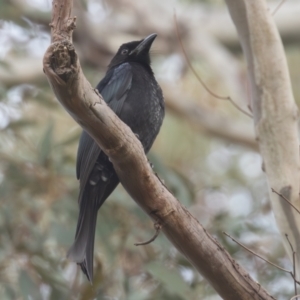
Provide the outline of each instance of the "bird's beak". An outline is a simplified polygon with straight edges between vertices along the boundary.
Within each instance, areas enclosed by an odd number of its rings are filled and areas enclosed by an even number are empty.
[[[152,34],[151,34],[141,41],[135,49],[130,52],[130,56],[131,54],[135,54],[137,55],[143,51],[145,51],[149,52],[150,49],[153,42],[157,36],[157,35],[158,34],[154,33]]]

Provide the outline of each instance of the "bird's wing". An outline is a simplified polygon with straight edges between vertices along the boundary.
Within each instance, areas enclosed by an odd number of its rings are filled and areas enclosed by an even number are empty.
[[[98,210],[105,200],[115,188],[119,182],[117,175],[114,170],[112,165],[108,158],[90,136],[84,130],[81,136],[78,150],[76,171],[78,180],[80,178],[80,185],[79,204],[80,208],[76,232],[75,241],[68,253],[68,257],[80,264],[83,271],[91,281],[93,277],[93,258],[95,231],[97,215]],[[109,71],[97,87],[104,99],[110,107],[117,115],[121,114],[122,108],[131,87],[132,79],[132,74],[131,67],[127,62]]]
[[[127,96],[127,94],[131,87],[132,81],[132,69],[130,63],[124,63],[114,69],[110,75],[110,78],[107,83],[102,87],[102,80],[97,87],[97,88],[111,109],[118,115],[121,113],[122,107]]]
[[[110,108],[118,115],[120,115],[122,108],[127,96],[129,89],[130,91],[132,80],[132,72],[131,67],[129,63],[124,63],[110,71],[98,85],[97,88]],[[99,147],[89,135],[83,130],[80,140],[77,156],[77,161],[76,170],[77,178],[80,179],[80,183],[81,187],[84,187],[92,170],[101,151]]]

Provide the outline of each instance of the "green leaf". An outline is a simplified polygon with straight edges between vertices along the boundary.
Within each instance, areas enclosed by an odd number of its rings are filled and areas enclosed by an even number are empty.
[[[160,264],[155,263],[151,263],[147,265],[146,266],[146,270],[156,279],[162,283],[167,291],[171,294],[179,296],[183,298],[184,299],[190,299],[191,293],[189,285],[185,282],[179,273],[180,272],[176,269],[169,269],[165,266]]]
[[[22,295],[24,300],[38,300],[42,299],[42,297],[39,290],[39,286],[35,283],[27,272],[26,270],[22,270],[19,277],[19,284],[21,295]]]
[[[36,122],[32,120],[20,119],[22,120],[13,121],[9,123],[8,128],[12,129],[13,130],[23,129],[24,127],[28,126],[32,126],[36,124]]]
[[[17,296],[15,290],[14,290],[9,286],[7,285],[4,290],[0,291],[0,299],[3,300],[10,300],[17,299]]]
[[[50,121],[40,142],[39,149],[39,160],[42,165],[46,165],[49,160],[53,142],[53,133],[54,125],[52,121]]]
[[[74,232],[74,228],[65,224],[60,223],[62,222],[56,222],[58,223],[53,223],[51,224],[49,236],[51,236],[57,241],[59,245],[68,246],[69,246],[72,244],[74,237],[73,238]]]
[[[66,139],[57,143],[56,143],[54,147],[59,147],[66,146],[72,144],[76,142],[78,143],[79,142],[80,134],[81,133],[77,132],[76,133],[72,135]]]
[[[179,199],[182,204],[189,206],[193,202],[194,196],[192,185],[184,176],[177,171],[166,166],[159,158],[159,157],[150,153],[149,158],[154,167],[154,172],[156,172],[160,178],[160,179],[164,181],[167,187],[172,193],[175,197]]]

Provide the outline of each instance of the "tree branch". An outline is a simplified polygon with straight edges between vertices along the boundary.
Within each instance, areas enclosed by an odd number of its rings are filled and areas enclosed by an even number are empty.
[[[299,195],[299,145],[297,125],[298,116],[297,107],[294,101],[287,64],[281,40],[270,11],[267,7],[265,0],[248,1],[244,0],[226,0],[232,18],[237,29],[243,50],[247,60],[251,90],[252,90],[254,123],[260,150],[264,162],[269,188],[269,193],[278,227],[282,234],[285,247],[292,261],[293,257],[285,237],[285,233],[289,236],[292,244],[297,254],[297,265],[299,269],[300,257],[300,220],[298,215],[288,203],[280,200],[276,194],[271,192],[272,187],[299,209],[300,208]]]
[[[148,162],[141,144],[129,128],[113,113],[100,96],[91,86],[83,75],[77,55],[70,41],[69,31],[72,26],[72,19],[69,18],[72,6],[72,0],[64,1],[64,7],[59,13],[56,9],[58,4],[61,0],[53,0],[53,7],[54,21],[59,14],[60,22],[52,22],[53,26],[59,23],[58,31],[51,31],[56,33],[54,41],[47,50],[44,57],[44,70],[51,86],[57,98],[69,113],[95,140],[102,149],[109,157],[114,166],[122,184],[131,196],[153,220],[162,225],[162,230],[171,242],[201,273],[224,299],[236,300],[251,299],[273,299],[260,285],[253,281],[247,273],[236,263],[216,240],[212,238],[193,216],[186,210],[162,184],[158,178],[154,175],[151,167]]]
[[[255,140],[254,134],[238,122],[216,113],[212,110],[206,109],[199,104],[195,104],[195,101],[180,101],[184,97],[188,97],[174,87],[164,84],[163,87],[165,97],[166,105],[169,111],[189,122],[190,124],[203,133],[210,136],[222,139],[223,141],[246,147],[254,151],[258,151],[258,144]]]

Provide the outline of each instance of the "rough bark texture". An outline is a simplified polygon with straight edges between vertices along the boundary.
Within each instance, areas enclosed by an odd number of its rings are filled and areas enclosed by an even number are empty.
[[[271,202],[279,230],[282,234],[284,243],[288,254],[292,259],[292,251],[285,235],[287,233],[300,263],[300,218],[293,208],[276,194],[271,192],[271,188],[280,193],[288,199],[299,209],[300,205],[299,198],[299,145],[297,125],[298,111],[293,96],[285,54],[279,34],[270,11],[268,10],[265,0],[248,1],[244,0],[226,0],[232,18],[237,29],[244,53],[247,59],[252,97],[252,104],[254,119],[254,123],[264,167],[267,177]]]
[[[256,299],[273,299],[259,284],[252,280],[245,270],[236,263],[224,249],[174,197],[154,174],[148,162],[140,143],[131,131],[108,107],[98,93],[94,91],[82,73],[77,55],[71,42],[70,28],[72,29],[73,25],[69,18],[73,1],[64,1],[64,6],[57,3],[62,1],[55,0],[53,4],[53,19],[52,24],[58,27],[51,31],[55,34],[52,38],[53,43],[48,49],[44,57],[44,70],[51,86],[57,98],[74,119],[91,135],[110,158],[124,187],[133,198],[151,218],[162,225],[162,229],[171,242],[199,271],[212,285],[222,298],[231,300]]]

